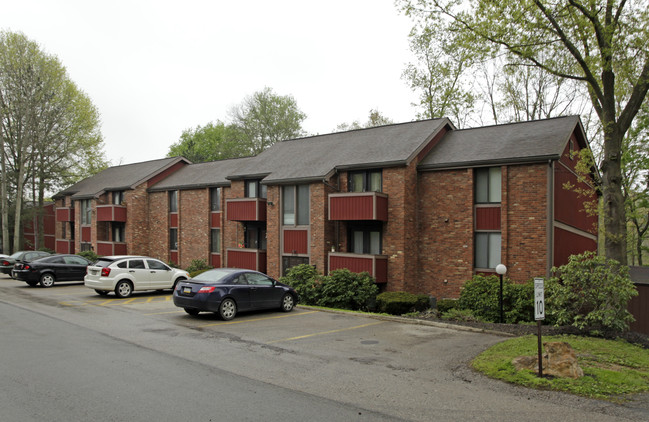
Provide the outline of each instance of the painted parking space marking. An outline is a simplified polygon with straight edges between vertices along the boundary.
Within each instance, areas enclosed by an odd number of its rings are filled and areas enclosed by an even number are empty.
[[[317,336],[354,330],[371,326],[379,325],[384,323],[384,321],[378,321],[380,322],[375,322],[356,326],[326,331],[315,333],[299,336],[287,338],[275,340],[266,343],[268,344],[298,340]]]
[[[106,306],[104,307],[112,306],[135,305],[143,304],[158,303],[158,304],[163,303],[171,302],[171,296],[162,297],[160,296],[154,296],[150,297],[133,297],[124,299],[110,298],[106,299],[104,298],[100,299],[78,300],[65,301],[59,302],[60,305],[74,307],[91,305],[98,306]]]
[[[254,322],[268,320],[283,318],[294,317],[316,313],[319,311],[308,311],[306,312],[297,312],[289,314],[277,316],[270,317],[266,317],[250,319],[243,319],[232,321],[226,321],[222,322],[199,325],[198,328],[202,328],[216,326],[239,324],[250,322]]]

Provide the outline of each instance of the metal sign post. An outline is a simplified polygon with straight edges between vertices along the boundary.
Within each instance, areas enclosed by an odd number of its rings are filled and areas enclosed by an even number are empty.
[[[542,357],[542,336],[541,329],[542,321],[545,317],[544,290],[544,278],[534,278],[534,296],[535,318],[537,322],[538,351],[538,376],[543,378]]]

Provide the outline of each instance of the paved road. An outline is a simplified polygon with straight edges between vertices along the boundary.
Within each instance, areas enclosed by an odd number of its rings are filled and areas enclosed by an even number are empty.
[[[1,391],[13,392],[0,397],[0,409],[12,409],[14,420],[87,420],[89,414],[92,420],[177,420],[175,411],[197,409],[195,415],[182,417],[192,420],[230,420],[260,420],[260,408],[269,408],[263,420],[393,420],[425,421],[484,420],[536,421],[540,420],[585,421],[649,420],[648,411],[556,393],[528,390],[485,378],[469,369],[469,361],[477,354],[504,337],[382,320],[344,314],[330,314],[300,307],[291,313],[268,312],[245,314],[226,324],[208,313],[194,319],[173,306],[168,293],[144,293],[125,300],[99,297],[81,285],[60,285],[50,289],[30,288],[16,281],[0,278],[0,363],[12,376],[0,378]]]

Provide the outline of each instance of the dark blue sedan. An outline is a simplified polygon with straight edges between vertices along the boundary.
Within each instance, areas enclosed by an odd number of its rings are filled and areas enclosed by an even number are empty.
[[[285,312],[291,311],[298,302],[298,294],[294,289],[259,272],[248,270],[225,268],[219,268],[206,271],[189,280],[178,282],[173,294],[173,300],[175,305],[182,308],[190,315],[196,315],[201,311],[218,313],[223,320],[232,320],[239,311],[244,311],[268,309],[279,309]]]

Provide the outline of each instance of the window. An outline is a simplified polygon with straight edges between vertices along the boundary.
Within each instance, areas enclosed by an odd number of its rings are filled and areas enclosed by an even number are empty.
[[[169,231],[169,246],[170,250],[178,250],[178,233],[177,228],[170,228]]]
[[[91,224],[92,212],[91,204],[91,200],[90,199],[80,200],[81,204],[81,224],[86,225],[87,225]]]
[[[494,269],[501,261],[501,232],[479,232],[475,234],[475,268]]]
[[[211,188],[210,191],[210,208],[212,212],[221,211],[221,188]]]
[[[282,274],[286,275],[289,269],[295,266],[303,264],[309,264],[309,257],[292,256],[282,256]]]
[[[220,253],[221,249],[221,242],[220,229],[216,228],[218,229],[211,229],[211,236],[210,249],[211,253]]]
[[[310,222],[309,217],[310,208],[309,197],[309,185],[284,186],[282,192],[282,202],[283,224],[286,225],[309,225]]]
[[[113,204],[116,205],[120,205],[123,203],[124,197],[124,192],[122,191],[114,191],[112,194]]]
[[[118,242],[122,243],[125,242],[125,223],[114,222],[113,224],[112,222],[112,241],[114,242]]]
[[[349,172],[349,192],[382,192],[382,174],[381,170],[369,170],[365,171]]]
[[[172,213],[178,212],[178,191],[169,191],[169,212]]]
[[[501,171],[500,167],[492,167],[490,168],[479,168],[475,170],[475,203],[501,203]]]
[[[80,246],[81,251],[90,251],[92,250],[92,246],[91,243],[81,243]]]
[[[171,269],[165,265],[165,264],[161,262],[156,260],[148,259],[147,262],[149,269],[156,270],[161,270],[166,271]]]
[[[350,227],[349,234],[350,243],[349,248],[350,252],[360,254],[365,254],[380,255],[382,250],[382,228],[380,224],[368,224],[366,225],[355,225]]]
[[[266,276],[262,274],[250,273],[246,273],[246,278],[248,282],[248,284],[253,285],[263,285],[272,286],[273,284],[273,280]]]
[[[260,183],[260,180],[248,180],[245,184],[245,196],[248,198],[267,198],[267,186]]]
[[[128,261],[128,268],[131,269],[145,269],[144,260],[140,259],[134,259]]]
[[[244,224],[244,234],[245,238],[244,247],[253,249],[266,250],[266,228],[265,223],[253,223],[249,222]]]

